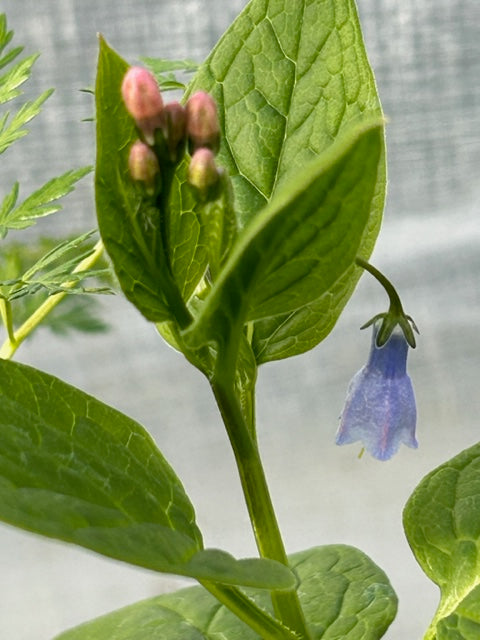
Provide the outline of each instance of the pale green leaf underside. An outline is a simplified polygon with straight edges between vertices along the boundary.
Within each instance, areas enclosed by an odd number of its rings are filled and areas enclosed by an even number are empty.
[[[396,597],[385,575],[370,559],[357,549],[341,545],[333,545],[308,550],[291,556],[291,565],[299,577],[299,594],[314,640],[376,640],[382,636],[396,614]],[[221,637],[227,640],[259,640],[257,635],[201,588],[196,587],[169,594],[138,603],[61,634],[56,640],[146,640],[216,640]],[[271,612],[271,606],[268,593],[248,590],[248,595],[254,598],[257,604]]]
[[[203,550],[201,535],[195,523],[193,509],[180,482],[145,430],[131,419],[88,395],[47,374],[23,365],[0,359],[0,519],[19,527],[83,546],[108,556],[155,570],[228,583],[260,586],[264,588],[292,588],[295,579],[288,569],[273,561],[255,559],[237,560],[220,550]]]
[[[438,638],[470,638],[474,635],[448,635],[446,629],[458,627],[464,629],[480,627],[480,443],[466,450],[434,470],[423,479],[411,496],[404,510],[404,525],[407,537],[418,562],[429,578],[439,586],[441,591],[441,602],[426,638],[435,638],[438,629]]]

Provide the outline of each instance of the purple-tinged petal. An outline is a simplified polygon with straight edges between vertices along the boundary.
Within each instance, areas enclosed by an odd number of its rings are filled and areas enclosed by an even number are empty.
[[[340,445],[360,441],[371,455],[380,460],[387,460],[395,454],[402,443],[415,449],[418,445],[415,437],[416,417],[415,399],[412,384],[406,370],[408,346],[402,330],[395,330],[385,345],[380,348],[376,346],[376,336],[378,328],[374,327],[371,351],[367,364],[355,375],[350,384],[335,443]]]

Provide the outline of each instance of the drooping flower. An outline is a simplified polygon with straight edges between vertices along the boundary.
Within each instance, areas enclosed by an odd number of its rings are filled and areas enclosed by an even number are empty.
[[[390,281],[377,269],[362,258],[358,256],[355,261],[357,265],[370,273],[384,288],[390,300],[388,312],[378,314],[360,328],[373,327],[372,344],[368,362],[354,377],[350,383],[335,442],[340,445],[360,441],[371,455],[380,460],[388,460],[396,453],[402,443],[415,449],[418,445],[415,435],[416,421],[416,407],[414,393],[411,381],[407,373],[406,365],[409,346],[415,348],[416,344],[414,332],[419,332],[411,316],[405,314],[399,295]]]
[[[379,347],[377,343],[377,337],[382,324],[378,321],[373,324],[372,346],[367,364],[356,374],[350,383],[335,442],[340,445],[361,441],[364,447],[371,455],[380,460],[388,460],[396,453],[402,443],[415,449],[418,445],[415,435],[416,421],[416,407],[414,393],[411,381],[406,369],[408,345],[403,329],[398,326],[394,328],[385,344]]]

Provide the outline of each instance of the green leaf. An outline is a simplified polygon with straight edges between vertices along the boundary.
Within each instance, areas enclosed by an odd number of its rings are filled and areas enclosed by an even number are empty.
[[[366,120],[344,134],[319,158],[306,167],[302,173],[284,186],[241,234],[218,280],[214,285],[197,319],[185,335],[193,349],[209,342],[226,343],[241,330],[243,323],[293,311],[327,294],[350,268],[358,252],[367,226],[377,178],[378,164],[382,151],[382,125],[377,121]]]
[[[274,561],[257,559],[237,560],[223,551],[203,549],[201,534],[195,523],[194,512],[180,482],[145,430],[131,419],[82,392],[47,374],[26,366],[4,360],[0,360],[0,495],[0,519],[22,528],[83,546],[108,556],[155,570],[230,584],[254,585],[263,588],[291,589],[296,580],[288,568]]]
[[[289,174],[301,174],[306,166],[332,144],[343,129],[364,114],[381,116],[381,110],[372,73],[367,60],[355,5],[351,0],[339,0],[335,2],[288,0],[255,0],[249,4],[224,35],[200,69],[189,88],[189,94],[200,88],[212,92],[218,103],[225,136],[219,160],[233,178],[237,210],[242,227],[265,205]]]
[[[6,14],[2,13],[0,16],[0,54],[2,54],[5,48],[11,41],[13,37],[13,30],[8,31],[7,24]]]
[[[84,297],[80,300],[78,296],[70,296],[63,300],[61,305],[57,306],[52,312],[50,312],[42,323],[42,327],[46,327],[59,336],[67,336],[73,331],[80,331],[86,333],[105,333],[110,329],[110,325],[101,317],[101,311],[96,300],[91,297]]]
[[[480,636],[480,586],[476,586],[472,590],[460,603],[455,609],[453,613],[440,620],[437,625],[437,640],[477,640]]]
[[[58,177],[52,179],[29,196],[18,206],[16,206],[18,194],[18,184],[15,184],[11,191],[4,199],[0,209],[0,237],[4,237],[9,229],[23,229],[31,226],[36,223],[37,219],[54,213],[62,209],[62,205],[57,201],[61,198],[73,191],[76,182],[92,171],[92,167],[84,167],[77,170],[71,170]]]
[[[30,77],[33,65],[39,56],[39,54],[33,54],[19,61],[6,73],[0,77],[0,105],[18,96],[22,93],[18,88],[20,86]]]
[[[306,352],[316,346],[330,333],[348,300],[353,292],[359,277],[358,271],[353,264],[322,296],[298,309],[282,314],[260,320],[254,323],[252,346],[258,364],[265,362],[286,358]],[[362,238],[358,251],[358,255],[369,255],[373,247],[377,232],[372,230],[372,226],[369,221]]]
[[[384,573],[365,555],[357,549],[341,545],[333,545],[307,550],[291,556],[290,561],[299,578],[299,594],[312,635],[313,640],[375,640],[382,637],[395,615],[397,599]],[[194,587],[169,595],[164,595],[135,604],[66,632],[58,636],[57,640],[105,640],[110,637],[119,640],[164,640],[211,640],[218,637],[227,640],[258,640],[258,636],[202,588]],[[246,591],[263,609],[271,611],[268,593],[250,590]]]
[[[142,57],[141,61],[153,72],[162,91],[177,90],[185,90],[185,84],[176,76],[175,71],[180,71],[184,73],[191,73],[197,71],[199,65],[195,62],[189,59],[179,60],[170,60],[147,57]]]
[[[128,299],[152,322],[170,321],[184,305],[182,296],[190,296],[206,269],[206,253],[201,226],[195,208],[196,204],[184,180],[174,179],[169,197],[171,214],[169,221],[162,220],[156,204],[143,188],[132,181],[128,169],[128,155],[130,146],[139,136],[133,120],[124,107],[120,90],[122,79],[129,66],[101,39],[96,88],[97,126],[96,204],[100,231],[106,248],[111,258],[121,287]],[[186,162],[179,167],[179,173],[186,173]]]
[[[93,398],[49,375],[26,366],[7,361],[0,361],[0,422],[2,437],[0,441],[0,518],[14,525],[88,547],[107,555],[154,568],[170,565],[192,555],[201,548],[201,536],[195,524],[193,509],[180,483],[146,432],[137,423]]]
[[[312,160],[319,156],[361,116],[382,115],[374,79],[366,54],[355,4],[352,0],[338,0],[334,3],[315,1],[307,3],[296,0],[258,0],[250,3],[225,34],[200,69],[189,88],[189,93],[202,88],[217,98],[224,137],[218,161],[228,169],[233,182],[239,226],[246,226],[285,183],[302,173]],[[304,305],[255,322],[253,347],[259,363],[295,355],[313,347],[328,335],[353,291],[361,272],[352,265],[329,290]],[[359,254],[370,256],[380,226],[385,194],[385,162],[382,139],[382,152],[378,161],[377,178],[369,219],[359,245]]]
[[[96,301],[90,296],[69,296],[42,320],[42,326],[47,327],[59,335],[66,335],[70,329],[74,329],[86,332],[99,332],[104,331],[109,327],[100,317],[100,311]],[[23,278],[18,274],[25,274],[35,264],[58,246],[58,238],[39,238],[34,243],[30,242],[26,244],[15,242],[10,242],[5,246],[0,254],[0,282],[17,282]],[[28,291],[29,295],[17,296],[18,291],[15,291],[15,299],[12,300],[13,289],[18,289],[13,285],[0,285],[0,296],[12,302],[13,317],[17,327],[25,322],[38,308],[46,300],[48,287],[39,286],[31,282]],[[94,272],[104,288],[112,286],[110,270],[105,260],[101,260],[101,268],[82,272],[83,277],[89,273]],[[93,243],[87,240],[81,247],[81,251],[77,261],[72,264],[77,265],[82,257],[94,249]],[[64,266],[65,261],[60,254],[60,265]],[[63,283],[56,283],[56,288]],[[67,277],[64,282],[69,282]],[[70,237],[68,241],[74,240]],[[78,292],[83,288],[79,287]]]
[[[188,300],[192,295],[205,272],[208,260],[208,254],[206,240],[206,231],[201,222],[201,208],[186,180],[186,175],[188,167],[187,162],[183,161],[176,171],[172,184],[169,201],[169,206],[172,213],[169,220],[168,241],[171,268],[173,277],[179,288],[184,299]]]
[[[92,278],[105,277],[109,273],[108,269],[79,269],[80,263],[93,252],[94,248],[90,245],[85,245],[95,231],[91,231],[71,239],[67,239],[56,245],[39,258],[22,274],[16,277],[5,280],[0,279],[0,287],[2,287],[2,297],[8,300],[14,300],[24,296],[34,294],[43,289],[51,294],[67,291],[72,294],[85,293],[111,293],[111,289],[105,286],[97,287],[88,287],[82,284],[85,279]]]
[[[439,586],[441,591],[440,604],[425,638],[451,638],[469,638],[474,636],[448,635],[446,629],[457,625],[466,629],[473,624],[480,625],[480,574],[479,570],[480,544],[480,443],[461,453],[428,474],[419,484],[408,501],[404,511],[404,526],[408,540],[417,560],[427,576]]]
[[[23,105],[13,117],[8,121],[9,113],[5,114],[0,121],[0,154],[4,152],[10,145],[20,138],[26,135],[28,131],[22,127],[35,117],[40,111],[43,104],[50,96],[54,90],[47,90],[39,96],[36,100],[27,102]]]
[[[27,134],[27,130],[22,127],[38,114],[43,103],[52,94],[54,90],[47,90],[39,96],[36,100],[27,102],[17,111],[9,121],[9,113],[4,113],[0,120],[0,154],[4,152],[13,142]],[[0,104],[7,102],[20,94],[18,87],[30,77],[32,67],[39,54],[22,59],[0,77]],[[13,31],[8,31],[6,18],[5,14],[0,14],[0,54],[2,54],[5,48],[10,42],[13,36]],[[0,69],[9,66],[22,52],[24,47],[15,47],[0,58]]]

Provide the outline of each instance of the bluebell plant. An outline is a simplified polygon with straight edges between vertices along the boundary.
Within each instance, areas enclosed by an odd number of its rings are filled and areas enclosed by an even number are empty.
[[[416,327],[390,281],[367,261],[380,228],[386,185],[384,120],[374,78],[367,59],[354,0],[251,0],[197,71],[180,102],[164,102],[163,72],[185,68],[182,62],[153,61],[152,72],[128,64],[101,37],[96,86],[96,140],[95,195],[100,239],[94,247],[79,249],[92,233],[62,243],[17,274],[19,259],[7,261],[8,246],[0,256],[0,316],[7,334],[0,350],[0,518],[9,524],[82,546],[112,558],[152,570],[194,578],[199,585],[140,602],[61,634],[57,640],[133,640],[151,638],[274,640],[377,640],[386,632],[396,613],[397,597],[386,574],[361,550],[342,544],[325,544],[287,555],[263,466],[255,416],[257,371],[261,364],[299,355],[317,346],[333,329],[364,268],[383,285],[390,299],[389,309],[365,323],[373,329],[370,359],[351,382],[337,435],[337,445],[358,441],[376,459],[389,460],[402,445],[417,447],[415,398],[406,366],[409,347],[414,349]],[[240,560],[221,549],[206,549],[193,506],[181,482],[145,429],[126,415],[49,374],[10,360],[23,341],[67,295],[101,291],[83,284],[83,279],[100,277],[105,269],[93,268],[105,249],[119,289],[160,335],[206,377],[218,406],[233,453],[259,556]],[[439,608],[425,638],[431,640],[480,638],[478,563],[480,507],[480,445],[475,445],[425,477],[404,509],[405,534],[421,566],[442,591]],[[0,204],[0,238],[24,228],[60,208],[53,201],[68,193],[89,167],[54,179],[17,206],[18,183]],[[0,105],[14,97],[19,77],[35,60],[12,65],[22,48],[15,48],[0,58],[0,67],[12,67],[0,77]],[[8,121],[8,112],[0,118],[0,149],[22,135],[22,127],[37,111],[46,94]],[[19,304],[40,291],[45,298],[38,308],[20,324]],[[12,37],[0,14],[0,56]],[[318,486],[326,485],[318,470]]]
[[[413,330],[418,331],[413,319],[405,314],[398,294],[389,280],[372,265],[358,257],[356,263],[371,273],[385,288],[390,300],[389,311],[377,315],[361,327],[363,329],[371,325],[373,329],[370,354],[366,365],[356,373],[350,383],[335,442],[340,445],[361,441],[365,449],[374,457],[380,460],[388,460],[396,453],[402,443],[415,449],[418,445],[415,435],[416,423],[416,406],[413,388],[406,366],[409,345],[414,349],[416,345]]]

